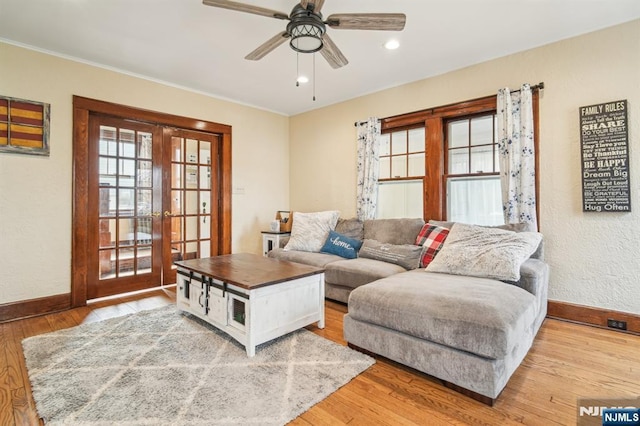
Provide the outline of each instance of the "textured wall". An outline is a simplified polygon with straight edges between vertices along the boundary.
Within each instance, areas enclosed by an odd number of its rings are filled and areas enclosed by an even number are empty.
[[[70,292],[72,196],[72,96],[76,95],[184,116],[199,118],[232,126],[232,177],[235,190],[232,201],[233,216],[232,245],[234,251],[261,253],[261,230],[267,229],[277,210],[287,208],[289,204],[288,184],[289,176],[289,117],[228,102],[107,70],[0,43],[0,94],[51,103],[51,157],[42,157],[0,154],[0,271],[0,304]]]
[[[355,131],[353,123],[371,116],[385,117],[489,95],[501,87],[517,88],[523,82],[534,84],[544,80],[546,88],[540,97],[540,227],[546,239],[546,257],[551,266],[550,299],[640,314],[640,201],[638,196],[640,181],[640,19],[628,23],[487,62],[453,72],[376,93],[291,118],[291,202],[294,209],[304,211],[339,209],[344,217],[355,214]],[[632,213],[583,213],[581,201],[581,176],[578,107],[621,99],[629,100],[629,133],[632,204]]]

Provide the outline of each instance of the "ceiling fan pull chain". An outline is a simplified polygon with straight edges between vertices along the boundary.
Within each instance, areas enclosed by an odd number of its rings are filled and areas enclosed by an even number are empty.
[[[315,73],[316,69],[316,63],[315,59],[316,57],[316,53],[313,53],[313,101],[316,101],[315,91],[316,85],[316,77]]]
[[[299,67],[299,52],[296,52],[296,87],[299,87],[300,80]]]

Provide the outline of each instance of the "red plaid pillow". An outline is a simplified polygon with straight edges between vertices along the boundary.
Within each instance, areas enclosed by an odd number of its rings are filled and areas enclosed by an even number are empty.
[[[421,258],[420,267],[424,268],[432,261],[441,248],[449,232],[449,229],[427,223],[422,228],[416,239],[416,245],[422,245],[424,248]]]

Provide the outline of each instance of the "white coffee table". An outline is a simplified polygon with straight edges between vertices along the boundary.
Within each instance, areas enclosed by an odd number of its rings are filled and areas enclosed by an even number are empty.
[[[324,328],[324,269],[250,254],[231,254],[207,258],[174,262],[178,266],[176,303],[178,309],[190,313],[223,331],[245,346],[248,357],[255,356],[255,346],[316,322],[319,328]]]

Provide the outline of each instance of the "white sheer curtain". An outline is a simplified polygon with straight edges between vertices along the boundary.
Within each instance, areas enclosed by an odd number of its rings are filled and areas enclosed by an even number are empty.
[[[497,97],[497,124],[503,209],[505,224],[522,222],[531,223],[537,230],[535,187],[535,164],[532,92],[529,84],[523,84],[519,92],[510,92],[509,88],[499,89]]]
[[[357,123],[357,190],[356,211],[357,217],[361,220],[374,219],[376,214],[378,191],[379,159],[379,148],[381,129],[380,120],[374,117],[370,117],[367,121]]]

